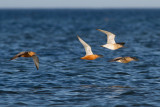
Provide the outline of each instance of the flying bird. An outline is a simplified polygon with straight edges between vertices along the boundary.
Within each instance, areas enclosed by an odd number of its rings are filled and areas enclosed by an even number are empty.
[[[114,62],[114,61],[122,63],[128,63],[132,61],[137,61],[139,60],[135,57],[119,57],[115,58],[109,61],[110,62]]]
[[[90,45],[89,45],[78,36],[77,36],[79,40],[84,47],[86,52],[86,54],[83,58],[82,56],[81,59],[90,60],[94,60],[100,57],[103,57],[103,55],[101,55],[93,54],[93,53],[91,49]]]
[[[107,36],[107,44],[103,45],[100,46],[113,50],[115,50],[123,47],[125,43],[116,43],[115,41],[115,37],[116,35],[110,32],[103,30],[99,29],[95,29],[101,32],[106,34]]]
[[[32,57],[35,65],[38,71],[39,67],[39,60],[37,56],[36,57],[37,54],[36,53],[31,51],[26,51],[28,52],[21,52],[16,55],[9,60],[13,60],[19,57]]]

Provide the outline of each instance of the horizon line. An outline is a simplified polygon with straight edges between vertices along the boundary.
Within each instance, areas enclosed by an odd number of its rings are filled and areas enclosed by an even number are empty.
[[[57,7],[59,8],[55,7],[57,8],[49,7],[13,7],[1,8],[0,6],[0,9],[160,9],[160,7],[116,7],[102,8],[104,7],[100,8],[94,8],[88,7],[90,8],[83,7],[73,8],[63,7],[65,8]]]

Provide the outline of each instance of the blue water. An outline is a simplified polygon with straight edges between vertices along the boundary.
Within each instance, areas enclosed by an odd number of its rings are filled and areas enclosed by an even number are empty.
[[[43,106],[52,107],[156,107],[160,106],[160,9],[125,9],[117,10],[119,9],[97,10],[74,10],[70,9],[54,10],[3,10],[1,8],[0,13],[0,71],[0,106],[19,107],[28,106],[45,107]],[[125,47],[114,51],[99,46],[106,43],[106,35],[96,30],[97,29],[103,29],[112,32],[117,35],[115,40],[118,42],[126,42]],[[92,61],[82,60],[79,58],[84,56],[85,52],[83,47],[76,37],[78,35],[89,44],[91,45],[93,53],[104,55],[104,57]],[[8,60],[21,51],[33,51],[37,53],[40,61],[40,69],[37,71],[31,58],[21,58],[11,61]],[[111,63],[107,61],[120,56],[131,56],[139,58],[139,61],[132,62],[127,64],[113,62]]]

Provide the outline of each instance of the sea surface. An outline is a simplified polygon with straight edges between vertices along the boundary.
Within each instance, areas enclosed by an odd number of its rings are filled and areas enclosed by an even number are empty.
[[[29,9],[1,9],[0,12],[0,107],[160,107],[160,9],[78,9]],[[125,47],[114,51],[99,46],[106,43],[107,38],[106,35],[96,30],[97,29],[103,29],[112,32],[116,35],[116,42],[126,42]],[[78,35],[91,46],[94,54],[104,55],[104,57],[91,61],[79,59],[85,55],[85,51],[82,45],[77,38]],[[10,61],[10,58],[22,51],[33,51],[37,53],[39,58],[40,64],[39,70],[37,70],[33,62],[32,58],[20,58]],[[136,57],[140,60],[129,63],[125,64],[115,62],[109,62],[107,61],[120,56],[129,56]]]

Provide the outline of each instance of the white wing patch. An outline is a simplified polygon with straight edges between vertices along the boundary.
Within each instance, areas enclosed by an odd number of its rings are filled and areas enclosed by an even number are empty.
[[[90,46],[78,36],[77,36],[80,42],[81,42],[85,49],[86,53],[86,55],[93,55],[92,51]]]
[[[98,29],[97,30],[106,34],[107,36],[107,44],[115,44],[116,43],[115,40],[115,34],[112,33],[104,30]]]

